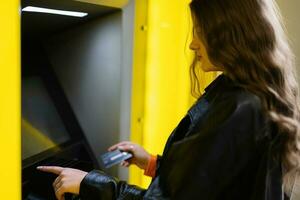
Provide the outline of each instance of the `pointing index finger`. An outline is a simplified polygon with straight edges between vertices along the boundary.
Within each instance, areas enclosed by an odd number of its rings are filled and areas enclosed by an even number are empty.
[[[55,166],[38,166],[37,169],[41,171],[52,173],[58,175],[65,169],[63,167]]]

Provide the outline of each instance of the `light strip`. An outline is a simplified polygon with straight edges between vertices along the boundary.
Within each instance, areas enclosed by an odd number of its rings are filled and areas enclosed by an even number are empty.
[[[84,17],[88,15],[88,13],[79,12],[69,11],[60,10],[44,8],[38,7],[28,6],[24,8],[23,7],[22,11],[31,12],[48,13],[53,14],[64,15],[78,17]]]

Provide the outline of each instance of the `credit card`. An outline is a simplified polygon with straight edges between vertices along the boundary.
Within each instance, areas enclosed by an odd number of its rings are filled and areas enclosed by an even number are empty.
[[[132,154],[128,152],[122,151],[121,151],[119,149],[109,152],[106,153],[101,156],[102,161],[106,169],[114,165],[121,163],[123,161],[128,159],[132,157]]]

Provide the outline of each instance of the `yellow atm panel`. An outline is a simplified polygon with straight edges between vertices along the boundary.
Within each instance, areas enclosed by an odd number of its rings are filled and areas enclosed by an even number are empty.
[[[1,2],[0,7],[0,24],[1,28],[0,35],[0,90],[1,94],[0,101],[0,153],[1,160],[0,169],[0,176],[1,180],[0,189],[1,199],[5,199],[16,200],[21,199],[21,192],[20,179],[21,169],[20,165],[21,161],[20,156],[20,80],[20,25],[19,0],[11,0],[7,1]]]

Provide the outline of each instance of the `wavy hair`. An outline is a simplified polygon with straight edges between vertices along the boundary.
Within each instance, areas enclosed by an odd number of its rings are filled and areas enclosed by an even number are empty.
[[[282,144],[279,153],[279,155],[285,170],[283,174],[283,184],[285,187],[296,170],[298,170],[300,165],[300,153],[299,155],[300,144],[299,140],[300,134],[299,123],[300,117],[299,94],[298,85],[295,75],[295,67],[294,56],[289,46],[282,20],[278,7],[274,0],[193,0],[190,4],[191,11],[195,21],[194,27],[206,47],[210,61],[216,66],[220,67],[226,72],[228,76],[242,87],[258,96],[261,100],[264,112],[274,124],[279,133],[282,137]],[[200,87],[197,75],[197,66],[194,61],[190,69],[192,82],[194,90]]]

